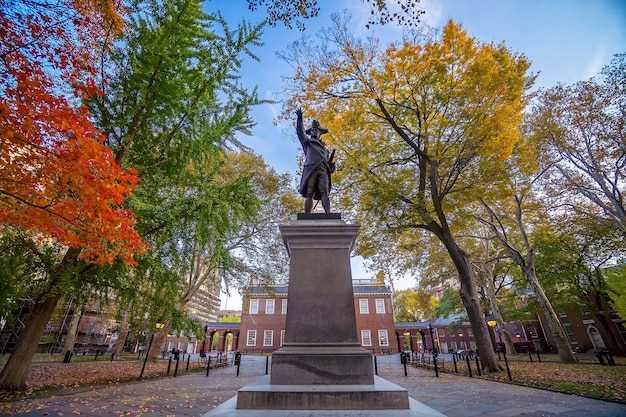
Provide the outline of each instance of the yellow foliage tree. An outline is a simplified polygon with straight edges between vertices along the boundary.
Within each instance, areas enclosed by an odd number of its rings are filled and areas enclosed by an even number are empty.
[[[319,45],[308,41],[294,44],[286,58],[292,62],[296,70],[288,111],[302,105],[306,115],[319,119],[330,132],[325,140],[339,151],[336,183],[344,206],[363,226],[361,240],[378,241],[378,247],[385,246],[389,256],[411,256],[420,250],[419,246],[409,244],[425,232],[434,234],[445,247],[458,273],[462,300],[472,326],[484,369],[491,371],[499,370],[478,296],[470,256],[458,243],[457,234],[466,228],[471,216],[471,203],[490,191],[495,178],[504,174],[504,164],[519,138],[526,91],[533,83],[534,77],[528,74],[529,63],[524,56],[515,54],[502,45],[480,43],[451,20],[440,33],[413,35],[382,50],[376,39],[360,40],[350,35],[349,20],[336,17],[332,28],[324,33],[324,39]]]

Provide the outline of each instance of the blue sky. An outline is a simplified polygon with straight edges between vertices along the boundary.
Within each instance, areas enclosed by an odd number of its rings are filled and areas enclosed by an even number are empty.
[[[473,0],[421,0],[426,11],[422,22],[434,27],[441,27],[450,19],[462,24],[470,35],[484,42],[505,43],[508,48],[529,58],[532,63],[531,72],[539,73],[535,87],[550,87],[559,82],[567,84],[590,78],[609,62],[614,54],[626,52],[626,2],[622,0]],[[289,76],[289,65],[276,57],[276,52],[286,50],[288,45],[303,35],[296,29],[289,29],[280,24],[274,28],[266,26],[262,39],[265,45],[254,50],[261,62],[245,61],[241,74],[243,83],[248,86],[257,86],[260,97],[279,100],[283,77]],[[298,157],[301,151],[292,127],[287,125],[273,125],[280,105],[268,105],[255,109],[253,116],[257,124],[253,129],[253,135],[239,137],[242,141],[264,157],[278,172],[296,172]],[[373,31],[375,36],[387,42],[401,39],[401,30],[393,25],[375,26],[369,31],[365,29],[369,8],[359,0],[318,0],[320,15],[313,20],[306,21],[306,35],[314,36],[323,27],[330,26],[330,15],[346,9],[352,14],[356,34],[368,35]],[[234,23],[244,18],[254,23],[264,19],[263,11],[249,12],[246,0],[209,0],[204,3],[208,11],[219,10],[228,21]],[[353,266],[353,278],[373,275],[364,270],[358,261]],[[396,289],[403,289],[416,285],[413,279],[395,280]],[[228,301],[227,308],[238,308],[237,300],[235,296]]]

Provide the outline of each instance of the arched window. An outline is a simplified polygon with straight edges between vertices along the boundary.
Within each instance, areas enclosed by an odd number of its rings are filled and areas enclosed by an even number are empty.
[[[593,345],[596,350],[602,349],[606,349],[606,346],[600,333],[596,327],[592,326],[588,326],[587,331],[590,339]]]

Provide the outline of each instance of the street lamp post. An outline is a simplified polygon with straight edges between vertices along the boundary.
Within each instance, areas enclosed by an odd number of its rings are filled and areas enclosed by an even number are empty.
[[[155,332],[152,332],[149,344],[148,349],[145,353],[145,356],[139,378],[141,380],[143,376],[147,361],[153,341]],[[156,323],[155,326],[156,329],[160,329],[164,327],[164,325],[160,323]]]
[[[436,377],[440,376],[439,375],[438,371],[437,358],[438,355],[437,350],[435,347],[433,333],[433,328],[431,324],[429,324],[427,328],[428,328],[430,334],[432,346],[433,348],[432,354],[435,373]]]
[[[487,319],[487,324],[491,327],[495,329],[495,330],[498,334],[500,342],[501,345],[502,343],[502,334],[501,330],[496,328],[497,322],[494,318],[491,317]],[[511,382],[512,378],[508,362],[506,355],[506,349],[505,346],[502,350],[508,377],[508,378]]]

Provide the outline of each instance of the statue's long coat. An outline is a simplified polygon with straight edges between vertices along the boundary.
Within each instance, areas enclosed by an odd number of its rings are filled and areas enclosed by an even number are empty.
[[[298,119],[296,128],[299,140],[303,149],[305,156],[303,171],[300,183],[299,193],[306,198],[307,184],[310,177],[322,164],[327,171],[329,180],[328,189],[330,193],[331,185],[330,153],[321,140],[308,136],[303,126],[302,121]],[[317,200],[322,199],[319,190],[315,189],[313,198]]]

